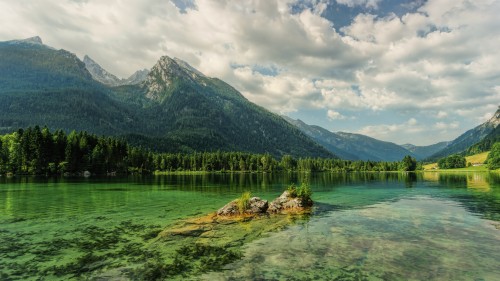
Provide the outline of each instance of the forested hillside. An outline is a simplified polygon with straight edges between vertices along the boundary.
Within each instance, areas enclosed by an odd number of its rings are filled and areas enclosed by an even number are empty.
[[[493,131],[489,133],[486,137],[479,142],[473,145],[467,149],[467,155],[472,155],[491,150],[492,146],[497,142],[500,142],[500,128],[498,125]]]
[[[429,160],[435,160],[454,154],[459,153],[464,154],[468,153],[473,154],[484,151],[494,143],[498,132],[495,132],[500,122],[500,107],[495,113],[491,119],[480,125],[464,133],[448,144],[445,148],[429,157]],[[484,139],[485,143],[481,143]]]

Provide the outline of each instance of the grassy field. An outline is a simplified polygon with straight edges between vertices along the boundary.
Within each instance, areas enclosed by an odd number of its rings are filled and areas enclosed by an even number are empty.
[[[488,152],[484,152],[479,154],[477,154],[470,156],[465,157],[467,163],[478,164],[483,164],[485,161],[489,153],[489,150]],[[452,169],[440,170],[443,171],[488,171],[487,167],[483,165],[484,166],[473,166],[464,168],[456,169]],[[438,163],[432,163],[423,166],[424,170],[428,171],[431,170],[435,170],[433,171],[439,170],[437,164]]]
[[[468,156],[467,155],[466,160],[468,164],[469,162],[473,164],[476,163],[484,163],[487,158],[489,151],[470,156]]]

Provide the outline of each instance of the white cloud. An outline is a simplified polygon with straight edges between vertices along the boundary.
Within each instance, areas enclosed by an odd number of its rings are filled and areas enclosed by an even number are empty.
[[[390,141],[395,139],[399,139],[399,143],[414,143],[415,136],[419,135],[426,130],[426,127],[422,125],[419,125],[418,121],[414,118],[410,118],[410,119],[403,123],[374,125],[366,126],[357,131],[358,133],[367,135],[381,140]]]
[[[340,113],[336,111],[330,109],[330,110],[327,111],[327,117],[331,120],[341,120],[347,118]]]
[[[383,0],[336,0],[336,2],[340,4],[347,5],[348,7],[363,6],[367,8],[371,8],[376,9],[378,8],[378,3],[382,1]]]
[[[455,129],[459,127],[459,122],[455,121],[454,121],[450,123],[440,122],[435,123],[434,127],[439,130],[442,130]]]
[[[448,113],[447,113],[444,111],[439,111],[436,116],[436,117],[440,119],[448,117]]]
[[[234,75],[237,81],[236,85],[245,89],[242,93],[250,100],[258,104],[264,104],[269,108],[276,112],[283,114],[296,111],[301,108],[322,108],[321,101],[321,93],[314,83],[310,80],[300,76],[288,73],[271,76],[265,75],[253,70],[249,66],[235,68]]]

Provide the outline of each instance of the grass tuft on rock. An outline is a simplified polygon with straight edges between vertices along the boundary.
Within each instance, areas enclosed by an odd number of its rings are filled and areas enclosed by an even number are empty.
[[[243,214],[248,207],[249,206],[249,202],[251,197],[251,193],[247,191],[248,192],[244,192],[237,200],[238,209],[241,215],[242,214]]]
[[[308,182],[302,182],[300,186],[298,188],[292,183],[287,189],[288,193],[291,198],[300,198],[302,201],[307,202],[311,201],[312,191],[310,187]]]

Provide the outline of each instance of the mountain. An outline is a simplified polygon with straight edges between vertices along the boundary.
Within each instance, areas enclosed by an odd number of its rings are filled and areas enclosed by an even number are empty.
[[[40,45],[44,45],[41,38],[38,36],[33,36],[35,37],[26,38],[28,39],[14,40],[9,41],[6,43],[13,44],[25,44]]]
[[[295,126],[304,133],[320,144],[328,150],[336,155],[342,159],[351,160],[358,160],[362,159],[359,155],[353,154],[342,148],[340,148],[344,140],[340,136],[321,127],[308,125],[299,119],[295,120],[285,116],[282,116],[286,121]]]
[[[34,37],[23,40],[16,40],[0,42],[0,89],[1,93],[10,92],[45,91],[54,89],[95,87],[95,85],[90,74],[86,69],[84,64],[80,61],[76,55],[64,50],[56,50],[43,44],[39,37]]]
[[[128,78],[126,79],[120,79],[111,73],[107,71],[87,55],[85,55],[83,61],[87,70],[89,71],[93,79],[105,85],[112,87],[124,85],[132,85],[139,84],[145,80],[149,72],[147,69],[137,71]]]
[[[329,152],[311,140],[280,117],[250,102],[234,88],[219,79],[208,77],[181,60],[164,56],[153,66],[145,81],[139,86],[143,93],[138,95],[142,106],[146,109],[148,118],[159,123],[146,124],[145,128],[165,133],[161,136],[181,144],[189,150],[212,150],[216,149],[255,152],[266,152],[276,155],[290,154],[295,155],[324,156],[332,156]]]
[[[415,156],[410,152],[402,147],[394,143],[378,140],[364,135],[341,132],[336,133],[343,138],[346,145],[344,147],[349,150],[347,151],[359,153],[359,155],[367,155],[361,158],[363,160],[388,161],[399,161],[408,155]]]
[[[498,126],[500,119],[500,106],[499,108],[494,115],[494,116],[487,122],[495,126],[495,129],[493,130],[485,137],[482,140],[468,148],[466,154],[468,155],[472,155],[491,150],[492,145],[497,142],[500,141],[500,126]]]
[[[85,64],[73,54],[64,50],[56,50],[47,46],[35,39],[0,42],[0,132],[10,132],[20,127],[46,125],[52,129],[83,130],[99,134],[121,136],[133,143],[168,152],[220,151],[239,151],[259,153],[269,153],[275,156],[285,155],[317,157],[333,157],[333,155],[280,117],[250,102],[234,88],[219,79],[208,77],[181,60],[162,57],[151,70],[137,73],[135,81],[142,80],[139,84],[111,87],[96,81]],[[87,65],[92,64],[91,59],[87,57]],[[93,63],[94,70],[98,70],[98,64]]]
[[[434,160],[448,156],[448,155],[465,152],[469,147],[473,146],[479,142],[484,139],[496,129],[500,123],[500,107],[490,120],[470,130],[469,130],[452,141],[443,149],[429,157],[429,160]]]
[[[120,84],[121,80],[114,75],[110,73],[104,69],[87,55],[85,55],[83,61],[87,70],[89,71],[93,78],[95,80],[103,84],[110,86],[117,86]]]
[[[381,141],[364,135],[341,132],[334,133],[321,127],[307,124],[300,120],[296,120],[286,117],[283,118],[295,126],[307,135],[323,146],[331,152],[343,159],[350,160],[362,160],[385,161],[399,161],[406,155],[413,155],[411,152],[400,146],[394,143]]]
[[[491,148],[493,144],[500,141],[500,126],[497,126],[494,130],[489,133],[486,137],[477,143],[468,148],[466,152],[466,155],[472,155],[481,153],[487,151],[491,150]]]
[[[129,78],[122,80],[123,81],[119,84],[122,85],[134,85],[142,83],[147,77],[149,73],[149,70],[147,69],[142,69],[144,70],[139,70],[132,74]]]
[[[414,154],[417,160],[421,160],[425,159],[434,154],[440,151],[446,147],[450,142],[440,142],[432,145],[424,146],[416,146],[412,144],[407,144],[401,145],[401,146],[409,151]]]
[[[110,97],[107,88],[93,80],[84,63],[79,60],[76,55],[64,50],[57,50],[43,44],[39,36],[25,40],[16,40],[4,42],[0,42],[0,133],[10,132],[18,128],[36,125],[46,125],[54,129],[77,130],[86,130],[101,134],[111,134],[116,135],[126,133],[129,127],[136,126],[138,119],[135,114]]]

